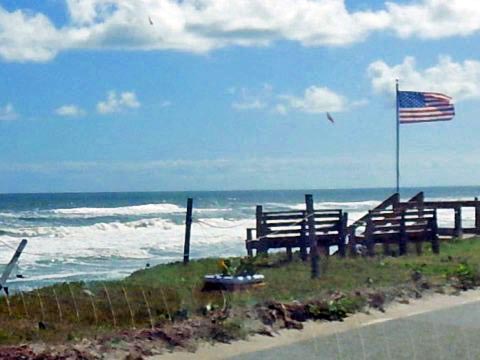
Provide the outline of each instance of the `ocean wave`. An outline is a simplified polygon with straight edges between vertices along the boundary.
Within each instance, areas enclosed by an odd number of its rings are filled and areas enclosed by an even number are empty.
[[[315,208],[320,210],[321,209],[333,209],[354,210],[371,209],[379,205],[381,201],[373,200],[368,200],[364,201],[344,202],[315,202]],[[289,205],[288,207],[295,210],[305,210],[305,203],[298,203],[300,204]]]
[[[56,209],[50,211],[53,213],[63,215],[86,216],[106,216],[129,215],[152,214],[175,213],[182,212],[186,209],[175,204],[163,203],[161,204],[150,204],[121,207],[106,207],[98,208],[92,207],[72,208]]]
[[[150,218],[135,221],[123,222],[118,221],[109,223],[101,222],[92,225],[84,226],[42,226],[26,228],[20,228],[0,229],[0,235],[15,237],[25,237],[29,238],[36,237],[55,237],[64,238],[79,233],[87,234],[93,231],[102,232],[117,232],[124,230],[128,230],[154,227],[161,230],[168,230],[177,225],[170,220],[161,218]]]
[[[6,234],[1,236],[2,241],[7,242],[12,248],[18,244],[20,238],[27,238],[29,242],[22,259],[28,263],[40,261],[45,265],[56,265],[59,259],[63,262],[67,262],[73,258],[109,259],[114,257],[126,259],[146,259],[154,257],[161,253],[181,252],[183,248],[185,225],[161,218],[156,218],[127,222],[100,223],[86,226],[34,227],[26,229],[7,229]],[[255,225],[255,219],[242,219],[238,220],[219,218],[202,218],[202,223],[195,221],[192,225],[192,246],[210,248],[222,243],[243,247],[243,242],[245,238],[245,228]],[[12,251],[0,251],[0,262],[7,261]],[[5,246],[0,243],[0,249]],[[149,249],[153,250],[155,254],[151,253]]]

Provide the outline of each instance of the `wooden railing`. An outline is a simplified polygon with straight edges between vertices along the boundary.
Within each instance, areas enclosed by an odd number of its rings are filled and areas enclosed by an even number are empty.
[[[407,254],[408,242],[415,244],[417,254],[421,255],[423,247],[422,243],[426,241],[431,243],[433,253],[439,253],[437,215],[435,209],[425,209],[405,209],[383,210],[371,211],[367,220],[363,243],[366,246],[368,255],[373,256],[375,253],[375,247],[378,243],[383,245],[383,250],[385,255],[390,255],[395,254],[402,255]],[[391,247],[392,243],[398,245],[398,251],[392,252]]]
[[[476,196],[473,200],[445,201],[426,201],[423,199],[417,203],[415,207],[419,208],[442,209],[450,209],[454,211],[454,223],[453,227],[443,227],[439,226],[439,235],[458,237],[462,237],[465,234],[475,234],[480,235],[480,202]],[[474,208],[475,214],[474,227],[463,227],[462,222],[462,208]],[[399,202],[399,207],[406,208],[413,208],[412,204],[403,202]]]
[[[247,229],[247,235],[246,246],[249,256],[253,256],[253,249],[260,253],[268,253],[269,249],[285,248],[289,259],[292,257],[292,249],[296,248],[300,249],[300,254],[302,259],[306,259],[307,253],[307,249],[310,245],[308,239],[310,231],[307,220],[308,218],[306,210],[290,211],[286,211],[264,212],[262,206],[258,205],[256,209],[256,229],[251,228]],[[339,209],[329,210],[315,210],[314,215],[315,233],[317,245],[325,255],[329,255],[331,246],[338,246],[340,256],[345,256],[346,237],[348,214]],[[256,238],[252,238],[255,231]]]
[[[373,237],[386,239],[389,235],[396,243],[403,237],[413,235],[417,238],[419,234],[425,237],[426,241],[433,241],[432,236],[437,237],[438,235],[460,237],[464,234],[480,234],[480,201],[476,196],[473,200],[459,201],[425,201],[424,192],[419,192],[408,200],[401,203],[398,193],[393,194],[370,211],[347,227],[348,215],[340,209],[336,210],[318,210],[314,211],[317,246],[328,256],[330,246],[338,246],[340,255],[344,256],[347,243],[352,256],[357,255],[357,244],[367,244],[367,239],[371,234],[371,228],[376,229],[373,233],[380,229],[382,234]],[[254,249],[259,253],[268,253],[269,249],[285,248],[290,259],[292,255],[292,248],[299,248],[302,259],[306,259],[309,244],[307,214],[306,210],[288,211],[264,212],[263,207],[259,205],[256,210],[256,228],[248,228],[246,246],[248,254],[252,257]],[[438,225],[437,209],[454,209],[454,224],[453,228]],[[462,227],[462,208],[475,208],[475,214],[474,227]],[[421,252],[421,241],[415,240],[417,252]],[[415,214],[419,215],[413,224],[408,218]],[[365,231],[361,234],[356,234],[358,228],[365,226]],[[427,225],[425,221],[433,216],[434,211],[434,217],[435,229],[431,219]],[[407,217],[402,225],[402,219],[397,216],[403,213]],[[389,241],[384,240],[384,250],[388,251]],[[376,219],[378,215],[386,216],[382,219]],[[399,231],[403,226],[405,233]],[[432,247],[438,246],[432,242]],[[380,225],[383,220],[384,224]]]

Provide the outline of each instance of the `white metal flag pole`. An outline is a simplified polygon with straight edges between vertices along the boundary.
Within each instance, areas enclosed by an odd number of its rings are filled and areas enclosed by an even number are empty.
[[[399,195],[400,191],[400,131],[399,110],[399,82],[397,78],[396,83],[396,191]]]

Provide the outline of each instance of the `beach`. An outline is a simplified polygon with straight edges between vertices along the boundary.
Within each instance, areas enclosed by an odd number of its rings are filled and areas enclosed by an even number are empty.
[[[193,197],[194,201],[191,249],[191,258],[240,256],[246,254],[244,241],[246,237],[245,228],[255,226],[255,205],[262,204],[267,211],[304,209],[304,190],[273,190],[267,191],[163,192],[141,193],[81,193],[59,194],[22,194],[0,195],[0,264],[6,264],[21,239],[27,238],[29,242],[14,273],[25,277],[11,279],[11,289],[26,290],[59,282],[121,279],[139,269],[182,259],[186,201],[187,197]],[[317,190],[312,191],[317,209],[342,209],[348,213],[350,223],[362,216],[391,193],[391,189]],[[449,187],[445,188],[405,189],[402,195],[405,199],[423,189],[429,199],[471,199],[480,191],[479,187]],[[452,225],[453,217],[449,210],[438,210],[439,225]],[[464,226],[471,226],[474,221],[474,209],[465,209],[463,216]]]

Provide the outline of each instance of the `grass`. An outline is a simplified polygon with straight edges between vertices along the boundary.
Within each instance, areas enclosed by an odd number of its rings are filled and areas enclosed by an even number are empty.
[[[201,314],[205,307],[220,308],[228,304],[235,308],[243,308],[270,301],[290,302],[294,300],[305,301],[324,298],[333,292],[351,293],[359,289],[381,289],[401,286],[411,282],[413,272],[419,273],[431,283],[444,285],[452,278],[459,280],[468,287],[478,284],[480,260],[480,237],[466,240],[442,241],[440,255],[433,255],[427,246],[422,256],[410,255],[399,257],[350,258],[342,259],[332,257],[322,262],[320,279],[311,280],[308,262],[303,262],[295,255],[293,262],[287,262],[284,254],[274,254],[267,258],[257,258],[255,262],[259,272],[266,276],[265,286],[237,292],[202,292],[202,279],[204,275],[219,272],[217,258],[193,260],[186,267],[181,263],[166,264],[135,272],[125,280],[108,282],[59,284],[23,294],[17,294],[9,297],[9,307],[5,298],[0,298],[0,344],[15,344],[28,341],[60,342],[107,334],[118,333],[120,329],[147,328],[152,324],[164,324]],[[45,325],[45,329],[39,329],[39,322]]]

